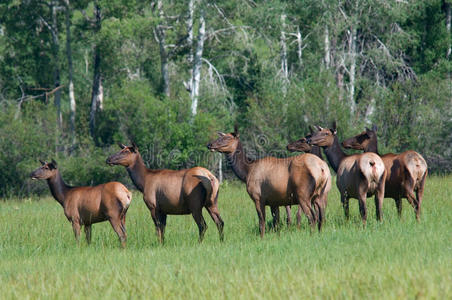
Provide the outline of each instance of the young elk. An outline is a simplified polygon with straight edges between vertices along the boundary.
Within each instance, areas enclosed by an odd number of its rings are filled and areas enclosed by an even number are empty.
[[[110,182],[92,187],[91,186],[73,187],[66,185],[57,167],[57,163],[53,160],[49,163],[41,161],[41,166],[34,171],[30,175],[32,179],[46,179],[53,197],[60,203],[64,210],[64,214],[72,224],[73,229],[77,243],[79,242],[80,230],[81,226],[84,226],[85,233],[88,244],[91,242],[91,225],[100,222],[108,220],[120,239],[122,247],[125,247],[127,238],[125,225],[126,219],[126,213],[131,202],[132,194],[124,185],[118,182]]]
[[[286,158],[267,157],[252,161],[246,157],[236,127],[234,132],[226,134],[219,132],[219,138],[207,146],[209,150],[224,153],[234,172],[239,178],[246,182],[247,191],[254,202],[259,220],[260,234],[263,238],[265,231],[265,206],[271,206],[273,213],[279,206],[300,205],[312,228],[317,223],[320,232],[324,219],[324,211],[326,207],[327,195],[331,187],[331,175],[326,163],[314,155],[307,154]]]
[[[402,209],[402,198],[406,198],[413,207],[415,212],[416,219],[419,221],[425,181],[428,171],[427,164],[422,156],[418,153],[414,151],[409,150],[399,154],[389,153],[381,156],[387,173],[385,187],[385,197],[393,198],[395,201],[399,217],[401,217]],[[342,142],[343,147],[359,150],[364,150],[364,152],[372,152],[378,154],[377,132],[377,128],[374,124],[372,129],[368,129],[356,136]]]
[[[318,131],[312,134],[312,136],[308,141],[310,144],[322,147],[327,158],[330,164],[337,174],[337,186],[341,195],[341,201],[343,205],[346,218],[349,219],[349,198],[358,198],[360,213],[365,226],[367,218],[366,198],[375,194],[376,215],[378,220],[382,221],[382,207],[384,195],[386,173],[383,162],[379,156],[373,153],[367,153],[351,155],[346,155],[342,150],[338,141],[335,122],[333,128],[329,129],[318,127]]]
[[[119,143],[121,150],[107,158],[106,163],[110,165],[122,165],[126,168],[134,184],[143,194],[144,201],[151,213],[152,218],[156,227],[158,238],[160,243],[164,243],[164,234],[167,215],[178,215],[191,214],[199,228],[199,242],[203,240],[207,225],[202,215],[202,209],[204,206],[217,226],[221,241],[223,241],[223,231],[224,223],[217,208],[217,202],[219,187],[219,183],[217,179],[211,172],[204,168],[200,167],[195,167],[190,169],[178,170],[170,170],[166,169],[158,170],[151,170],[146,167],[136,145],[132,142],[132,146],[127,146]]]

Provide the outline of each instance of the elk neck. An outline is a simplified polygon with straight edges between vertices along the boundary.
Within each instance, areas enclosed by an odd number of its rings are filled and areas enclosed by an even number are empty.
[[[311,148],[311,151],[308,153],[310,153],[317,156],[321,159],[323,160],[323,158],[321,152],[321,148],[318,146],[313,145]]]
[[[234,152],[226,154],[228,162],[231,166],[233,171],[238,178],[242,181],[245,182],[247,176],[249,172],[250,164],[251,166],[252,161],[247,158],[242,145],[241,141],[239,139],[237,147]]]
[[[339,141],[337,136],[334,136],[334,140],[332,145],[327,147],[324,147],[324,152],[326,156],[328,161],[336,173],[342,160],[348,156],[349,155],[345,154],[341,148]]]
[[[66,184],[63,179],[59,171],[60,170],[57,170],[55,176],[52,177],[48,179],[47,180],[50,190],[54,198],[64,207],[65,201],[65,197],[67,193],[67,192],[72,188]]]
[[[145,180],[146,175],[149,171],[145,165],[140,153],[138,153],[137,157],[134,163],[130,166],[126,168],[131,179],[136,188],[142,192],[143,194],[144,190],[144,186]]]
[[[372,138],[367,145],[364,150],[364,152],[371,152],[375,153],[379,155],[378,149],[378,145],[377,140],[376,138]]]

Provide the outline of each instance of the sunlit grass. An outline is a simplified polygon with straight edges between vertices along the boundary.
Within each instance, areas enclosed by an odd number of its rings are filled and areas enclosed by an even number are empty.
[[[398,219],[393,199],[385,199],[383,224],[376,223],[374,200],[368,198],[368,227],[362,228],[356,200],[351,200],[351,221],[345,222],[336,187],[330,193],[327,210],[327,222],[322,233],[310,233],[305,217],[301,228],[282,226],[280,233],[268,229],[264,241],[259,238],[255,208],[241,183],[224,184],[220,190],[219,207],[225,223],[225,242],[220,243],[216,226],[205,211],[204,216],[209,226],[203,244],[197,242],[198,230],[191,216],[168,216],[165,246],[158,245],[153,222],[139,192],[135,194],[127,217],[128,247],[121,251],[117,237],[108,223],[94,224],[93,229],[93,241],[89,247],[83,239],[80,247],[76,247],[71,227],[58,203],[50,198],[34,201],[9,201],[0,203],[0,292],[1,298],[120,298],[297,298],[448,298],[452,297],[452,177],[430,177],[427,182],[423,212],[420,224],[415,221],[413,210],[405,199],[402,221]],[[281,209],[282,220],[286,217]]]

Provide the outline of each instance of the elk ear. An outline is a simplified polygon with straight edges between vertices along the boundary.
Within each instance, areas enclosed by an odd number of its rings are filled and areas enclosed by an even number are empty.
[[[316,131],[321,131],[323,128],[317,125],[314,125],[314,127],[318,130]]]
[[[40,159],[39,158],[39,163],[40,161],[41,165],[45,165],[46,163],[46,162]]]
[[[234,132],[232,134],[233,136],[238,138],[239,136],[238,130],[238,126],[236,123],[234,126]]]
[[[120,148],[122,149],[126,148],[126,145],[123,144],[119,142],[117,143]]]
[[[50,168],[53,169],[57,169],[57,163],[53,158],[51,162],[49,165]]]
[[[365,127],[366,132],[372,131],[367,127]]]
[[[314,134],[315,132],[315,130],[313,126],[311,125],[309,125],[309,129],[311,134]]]
[[[222,137],[226,135],[225,133],[218,131],[220,132],[217,132],[220,137]]]
[[[330,130],[334,136],[335,135],[337,134],[337,130],[335,128],[331,128]]]
[[[372,130],[375,132],[377,132],[378,129],[376,125],[374,124],[373,123]]]
[[[132,146],[130,147],[132,152],[137,152],[138,150],[138,146],[134,143],[136,142],[132,142]]]
[[[332,126],[332,128],[335,132],[337,130],[337,126],[336,121],[337,120],[333,121]]]

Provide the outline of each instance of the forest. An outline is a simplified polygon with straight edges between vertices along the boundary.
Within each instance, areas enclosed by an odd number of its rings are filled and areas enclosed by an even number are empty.
[[[217,136],[216,131],[231,132],[236,123],[248,153],[256,158],[271,155],[281,157],[290,155],[286,148],[287,143],[306,135],[310,125],[330,126],[336,120],[340,139],[356,135],[366,127],[377,126],[380,153],[414,150],[426,157],[430,174],[452,173],[452,165],[451,0],[352,0],[244,1],[168,0],[147,1],[135,0],[1,0],[0,9],[0,198],[25,197],[47,192],[47,186],[29,180],[29,173],[39,165],[38,159],[58,161],[65,178],[70,184],[85,185],[115,180],[132,184],[122,168],[109,167],[105,162],[106,157],[118,149],[117,142],[137,144],[148,167],[177,169],[199,165],[207,168],[221,178],[233,178],[223,156],[207,151],[206,144]]]

